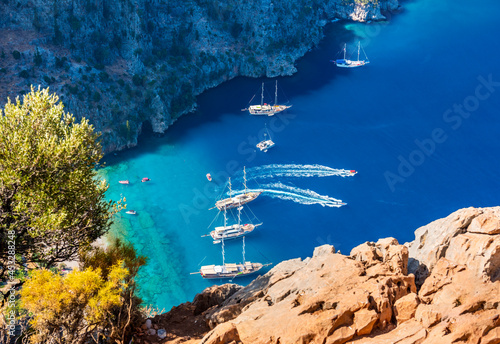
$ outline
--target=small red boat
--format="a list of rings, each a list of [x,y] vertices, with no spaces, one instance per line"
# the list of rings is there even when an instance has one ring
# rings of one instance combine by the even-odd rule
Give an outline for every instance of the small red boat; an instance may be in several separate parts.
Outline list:
[[[129,184],[129,180],[122,180],[118,182],[121,184]]]
[[[146,182],[151,180],[150,179],[146,177],[144,177],[143,179],[142,177],[142,182]]]
[[[207,173],[206,176],[208,180],[208,181],[212,181],[212,178],[210,173]]]
[[[350,170],[350,173],[354,174],[358,173],[354,170]]]

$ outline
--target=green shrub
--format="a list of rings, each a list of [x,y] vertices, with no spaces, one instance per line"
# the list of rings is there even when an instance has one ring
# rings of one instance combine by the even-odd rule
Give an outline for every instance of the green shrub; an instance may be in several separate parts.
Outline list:
[[[34,53],[34,63],[36,66],[40,66],[42,64],[43,60],[41,54],[38,49],[37,47]]]
[[[68,85],[68,90],[69,88],[70,93],[74,95],[78,93],[78,86],[74,85],[76,86]]]
[[[21,57],[21,53],[19,51],[15,50],[12,53],[12,54],[14,58],[14,59],[19,60]]]
[[[68,19],[71,29],[75,31],[79,30],[81,27],[81,23],[79,19],[73,15],[71,15]]]
[[[62,68],[67,60],[67,58],[65,57],[60,58],[56,57],[55,60],[55,64],[56,68]]]
[[[29,72],[28,70],[22,70],[19,74],[19,76],[26,79],[30,77]]]
[[[134,85],[137,86],[142,86],[144,83],[145,77],[137,74],[135,74],[132,79]]]
[[[93,97],[93,101],[96,102],[100,102],[100,101],[102,98],[100,93],[96,91],[95,93],[94,91]]]
[[[99,79],[101,82],[105,82],[109,80],[109,74],[107,72],[103,71],[99,73]]]

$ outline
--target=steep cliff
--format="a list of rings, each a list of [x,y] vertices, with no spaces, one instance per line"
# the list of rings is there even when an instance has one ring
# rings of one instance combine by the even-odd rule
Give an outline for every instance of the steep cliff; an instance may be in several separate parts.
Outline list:
[[[479,209],[471,208],[461,210],[416,230],[416,241],[401,246],[394,238],[382,239],[375,243],[368,242],[353,249],[348,257],[337,253],[332,245],[324,245],[315,249],[312,258],[288,260],[279,264],[243,289],[231,284],[210,288],[198,295],[192,303],[186,303],[165,314],[152,319],[153,326],[166,336],[162,343],[178,343],[185,342],[211,344],[234,343],[405,343],[467,343],[490,344],[500,343],[500,207]],[[144,330],[138,329],[136,336],[138,343],[159,342],[158,335],[148,335],[146,326]],[[419,289],[415,283],[415,272],[418,277]]]
[[[397,9],[399,0],[264,0],[254,1],[232,0],[222,2],[211,0],[170,1],[162,0],[65,0],[61,1],[33,0],[0,0],[0,103],[28,91],[30,84],[48,86],[61,95],[69,111],[78,116],[86,116],[103,134],[103,143],[107,152],[135,145],[143,123],[149,120],[155,132],[162,133],[182,114],[194,110],[196,95],[238,75],[261,76],[289,75],[295,72],[294,62],[321,40],[323,25],[335,18],[363,21],[384,19],[381,12]]]

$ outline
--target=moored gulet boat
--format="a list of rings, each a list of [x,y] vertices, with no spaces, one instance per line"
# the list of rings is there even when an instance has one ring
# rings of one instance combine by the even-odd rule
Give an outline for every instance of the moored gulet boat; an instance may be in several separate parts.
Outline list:
[[[242,111],[248,110],[251,115],[264,115],[271,116],[275,114],[283,111],[291,107],[293,105],[278,105],[278,98],[277,91],[278,89],[276,80],[275,96],[275,100],[274,105],[269,105],[271,104],[264,103],[264,83],[262,83],[261,92],[261,101],[260,105],[252,105],[245,109],[242,109]]]
[[[218,279],[227,278],[231,279],[236,277],[240,277],[255,273],[261,269],[266,265],[259,263],[246,262],[243,264],[235,264],[213,265],[202,266],[199,272],[203,278],[208,279]]]
[[[216,202],[215,206],[220,210],[229,209],[237,207],[252,201],[258,197],[262,192],[247,192],[246,179],[246,171],[244,167],[244,185],[245,189],[244,193],[239,195],[231,196],[231,187],[229,193],[229,198],[223,199]]]
[[[367,56],[360,44],[360,42],[358,42],[358,56],[357,61],[346,59],[346,44],[344,44],[344,48],[343,49],[344,55],[343,59],[338,59],[333,61],[331,61],[335,63],[337,67],[347,68],[351,68],[363,66],[369,63],[370,63]],[[360,60],[360,49],[362,49],[365,56],[365,60]]]
[[[262,225],[262,223],[254,225],[253,223],[241,224],[241,211],[243,208],[241,205],[238,209],[238,223],[231,225],[227,226],[227,209],[224,209],[224,225],[217,227],[207,235],[203,235],[202,237],[211,236],[214,244],[218,244],[225,240],[235,239],[250,233],[258,226]]]
[[[224,240],[222,240],[222,253],[223,261],[222,265],[210,265],[202,266],[198,272],[190,273],[193,274],[199,274],[205,279],[221,279],[226,278],[231,279],[237,277],[241,277],[249,275],[257,272],[264,267],[270,265],[270,263],[266,264],[259,263],[245,262],[245,237],[243,237],[243,263],[236,264],[234,263],[225,263]]]

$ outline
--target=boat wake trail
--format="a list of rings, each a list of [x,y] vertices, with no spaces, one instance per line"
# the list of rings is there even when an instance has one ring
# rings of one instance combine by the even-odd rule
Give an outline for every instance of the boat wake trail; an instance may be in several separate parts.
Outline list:
[[[331,176],[350,177],[355,175],[358,172],[354,170],[336,169],[325,166],[315,164],[315,165],[285,164],[274,164],[270,165],[267,165],[255,167],[247,169],[247,180],[255,179],[259,179],[279,177],[326,177]]]
[[[301,189],[296,187],[285,185],[279,182],[269,184],[261,185],[261,188],[255,189],[247,189],[247,192],[262,192],[261,196],[266,196],[286,200],[290,200],[294,202],[307,205],[318,204],[328,207],[340,207],[347,204],[341,200],[328,196],[320,195],[313,191],[306,189]],[[233,190],[233,194],[241,194],[245,192],[245,190]]]

